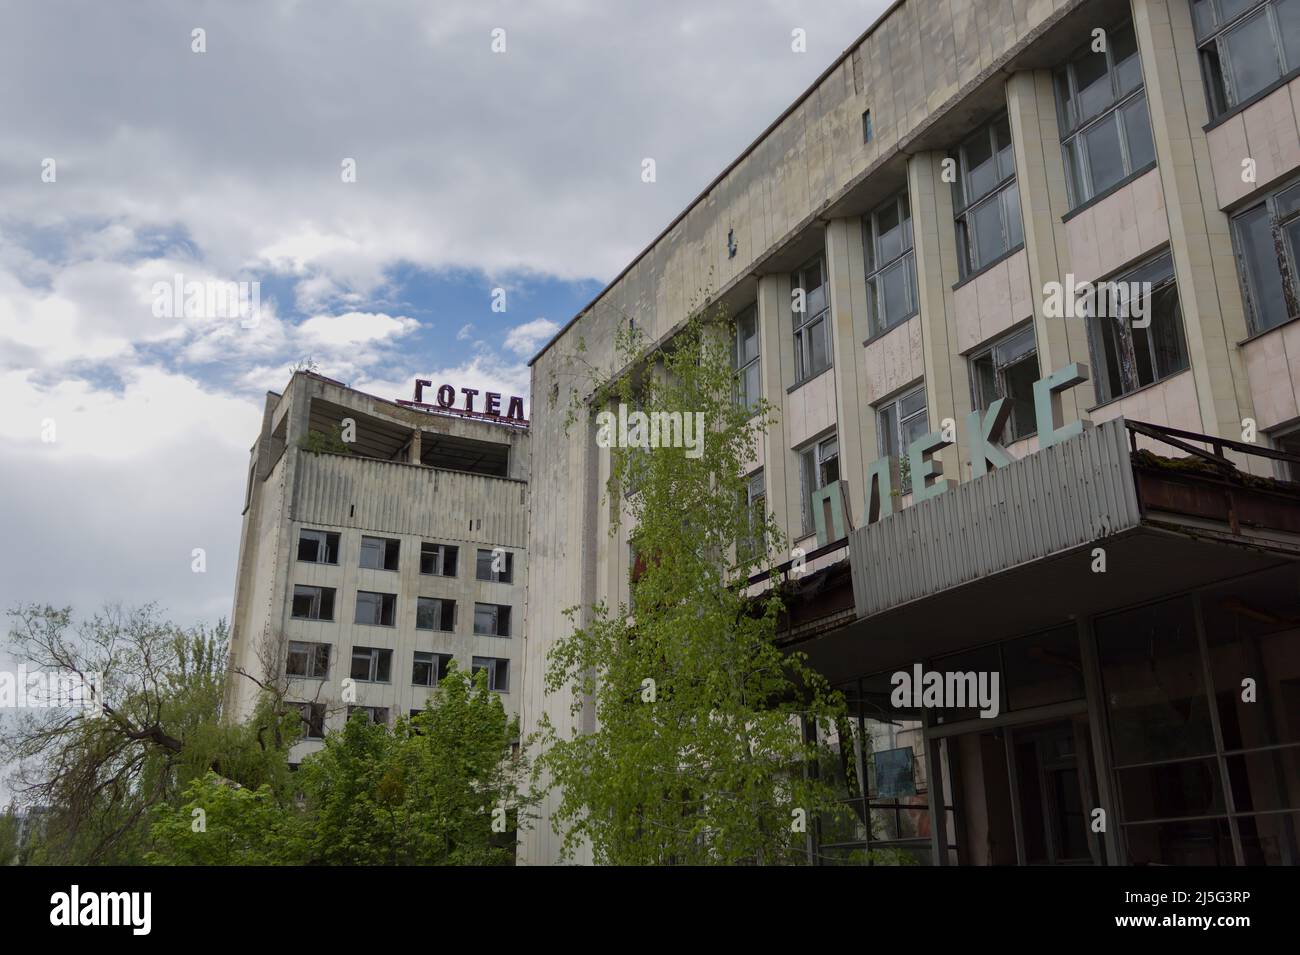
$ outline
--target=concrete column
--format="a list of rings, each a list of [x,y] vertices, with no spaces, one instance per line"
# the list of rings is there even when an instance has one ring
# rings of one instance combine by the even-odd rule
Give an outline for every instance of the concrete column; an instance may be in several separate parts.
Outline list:
[[[409,463],[416,464],[421,464],[422,431],[418,428],[413,430],[411,441],[409,447]]]
[[[865,486],[863,478],[868,463],[876,457],[876,439],[874,415],[866,400],[863,343],[869,336],[869,320],[866,294],[862,220],[857,217],[831,220],[826,227],[826,256],[829,276],[836,388],[836,411],[841,475],[848,483],[851,524],[857,526],[865,521]]]
[[[964,424],[971,407],[969,376],[964,358],[958,354],[953,287],[959,276],[951,185],[942,179],[943,152],[928,152],[915,154],[908,160],[908,187],[912,217],[928,417],[931,431],[941,431],[943,418],[954,418],[956,439],[953,447],[936,455],[943,463],[945,476],[952,480],[966,480],[970,474]]]
[[[1074,362],[1090,363],[1086,323],[1079,319],[1049,318],[1044,315],[1044,288],[1047,282],[1064,282],[1071,265],[1063,217],[1069,210],[1065,165],[1050,71],[1040,70],[1014,73],[1006,81],[1006,97],[1014,151],[1033,308],[1033,320],[1041,376]],[[1062,413],[1066,421],[1086,418],[1086,409],[1096,403],[1094,383],[1090,381],[1061,393]]]
[[[763,395],[773,404],[777,419],[768,432],[763,443],[762,455],[768,505],[784,533],[792,541],[800,535],[799,476],[793,465],[793,456],[786,443],[784,420],[787,378],[793,382],[793,346],[790,330],[790,279],[786,273],[761,276],[758,288],[757,313],[760,343],[760,378]]]
[[[1187,344],[1203,426],[1208,432],[1239,439],[1242,418],[1254,414],[1243,361],[1236,344],[1248,335],[1227,217],[1218,209],[1210,153],[1204,127],[1209,119],[1188,2],[1181,0],[1132,0],[1134,25],[1142,63],[1157,158],[1161,176]]]

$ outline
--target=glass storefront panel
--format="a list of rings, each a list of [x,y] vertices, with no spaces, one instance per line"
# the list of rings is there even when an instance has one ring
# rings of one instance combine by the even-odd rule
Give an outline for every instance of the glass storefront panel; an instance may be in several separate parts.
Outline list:
[[[1237,817],[1237,822],[1242,844],[1245,865],[1295,865],[1300,863],[1300,845],[1297,840],[1297,832],[1300,827],[1300,813],[1280,813]]]
[[[1078,631],[1074,624],[1002,644],[1003,677],[1009,709],[1016,710],[1085,698],[1085,692]]]
[[[1129,822],[1220,814],[1226,812],[1223,788],[1216,758],[1206,758],[1187,761],[1124,768],[1117,771],[1124,821]]]
[[[1233,865],[1235,861],[1230,830],[1226,818],[1142,824],[1127,826],[1124,831],[1128,850],[1128,863],[1134,865],[1188,865],[1218,866]]]
[[[1190,596],[1179,598],[1099,618],[1095,626],[1115,765],[1119,766],[1213,753],[1214,741]]]

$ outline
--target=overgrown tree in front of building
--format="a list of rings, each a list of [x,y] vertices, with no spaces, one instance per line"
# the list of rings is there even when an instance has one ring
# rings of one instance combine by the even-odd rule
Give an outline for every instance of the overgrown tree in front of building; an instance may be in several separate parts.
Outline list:
[[[529,801],[520,784],[524,764],[511,756],[518,735],[518,720],[507,716],[499,695],[488,688],[485,673],[466,674],[453,664],[426,708],[408,719],[399,719],[393,731],[370,722],[361,712],[354,713],[342,732],[328,736],[323,750],[304,761],[298,775],[311,831],[306,851],[311,861],[341,865],[506,865],[514,863],[516,823],[527,818]]]
[[[698,458],[680,448],[613,447],[605,504],[631,526],[636,574],[630,585],[631,605],[571,609],[575,629],[550,652],[546,691],[571,695],[575,726],[581,726],[583,706],[594,705],[594,732],[562,735],[545,719],[540,732],[539,776],[561,792],[553,820],[567,857],[587,842],[597,862],[611,864],[797,864],[807,861],[808,832],[821,812],[838,812],[836,791],[809,771],[820,745],[801,731],[805,721],[835,720],[844,705],[798,653],[785,653],[775,640],[783,603],[779,585],[751,595],[746,581],[785,549],[780,530],[770,515],[750,511],[742,473],[757,441],[774,417],[766,401],[749,410],[737,403],[727,330],[735,327],[716,309],[690,321],[667,346],[648,356],[640,335],[626,326],[617,339],[619,378],[593,381],[569,390],[579,402],[570,413],[570,431],[590,415],[622,405],[648,413],[702,414],[707,428]]]
[[[10,785],[24,807],[41,807],[44,833],[30,855],[33,862],[73,864],[138,864],[148,849],[153,808],[177,800],[191,781],[210,771],[247,787],[269,786],[283,797],[288,791],[287,750],[299,733],[298,711],[263,702],[250,720],[237,723],[223,721],[222,705],[227,668],[228,639],[225,626],[180,628],[162,618],[154,605],[128,611],[114,606],[79,622],[69,610],[29,604],[10,611],[9,649],[28,670],[73,676],[93,693],[77,707],[31,707],[8,716],[0,740],[0,763],[11,763]]]

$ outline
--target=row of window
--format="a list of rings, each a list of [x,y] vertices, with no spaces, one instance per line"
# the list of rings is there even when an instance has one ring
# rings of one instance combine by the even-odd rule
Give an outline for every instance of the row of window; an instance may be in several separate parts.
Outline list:
[[[1145,308],[1150,324],[1139,328],[1134,322],[1094,316],[1089,319],[1093,366],[1099,369],[1097,384],[1099,400],[1106,401],[1166,378],[1188,367],[1179,302],[1170,253],[1165,250],[1114,280],[1125,283],[1150,283]],[[1033,328],[1029,324],[1012,331],[968,356],[973,407],[984,412],[998,399],[1006,399],[1012,407],[1003,437],[1009,443],[1033,435],[1036,425],[1032,386],[1040,375]],[[925,390],[923,384],[876,406],[878,454],[897,458],[900,470],[900,494],[911,493],[907,450],[912,442],[930,431]],[[813,532],[811,501],[813,493],[840,479],[838,438],[832,435],[799,451],[803,533]],[[761,470],[750,477],[749,501],[752,506],[764,499]],[[1141,299],[1130,303],[1130,307],[1143,304]]]
[[[290,641],[286,665],[286,673],[289,677],[324,680],[328,678],[333,647],[328,643]],[[349,675],[352,680],[360,682],[391,683],[393,650],[385,648],[354,646],[351,652]],[[412,664],[411,685],[433,687],[447,674],[453,655],[428,651],[415,651]],[[504,659],[474,656],[472,660],[472,673],[482,669],[488,671],[490,688],[505,691],[507,687],[508,661]]]
[[[476,674],[481,671],[487,674],[487,688],[500,692],[508,692],[509,659],[482,657],[472,657],[472,673]],[[442,655],[416,652],[413,668],[412,685],[432,687],[437,685],[437,676],[446,674],[445,661],[430,658],[446,656]],[[294,704],[298,709],[304,724],[304,738],[311,740],[324,739],[327,708],[324,702],[299,702]],[[386,726],[390,725],[390,712],[388,707],[349,705],[346,712],[349,720],[356,711],[362,711],[372,723]],[[414,718],[422,710],[412,708],[409,715]]]
[[[312,585],[295,585],[290,616],[296,619],[323,621],[335,621],[336,589]],[[397,594],[357,591],[354,618],[354,624],[391,627],[396,625]],[[416,630],[454,632],[457,621],[457,600],[445,598],[417,597]],[[475,602],[473,632],[480,635],[510,637],[511,606]]]
[[[338,565],[340,556],[340,533],[302,528],[298,543],[298,561]],[[365,569],[395,571],[399,569],[400,541],[396,539],[362,535],[358,567]],[[513,583],[513,554],[503,548],[479,549],[476,555],[476,580],[509,583]],[[420,573],[426,575],[457,577],[459,549],[456,545],[421,543]]]

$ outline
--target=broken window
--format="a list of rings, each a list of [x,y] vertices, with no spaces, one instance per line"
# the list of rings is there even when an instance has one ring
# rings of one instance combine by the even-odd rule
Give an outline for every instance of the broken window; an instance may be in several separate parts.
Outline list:
[[[506,637],[510,636],[510,627],[511,607],[506,605],[475,603],[474,634]]]
[[[812,497],[814,493],[839,479],[839,462],[838,441],[836,436],[832,436],[817,443],[801,452],[802,511],[803,533],[808,534],[814,532]]]
[[[1012,406],[1003,437],[1008,442],[1022,439],[1036,432],[1033,386],[1038,377],[1038,365],[1033,327],[1028,326],[1005,337],[971,357],[973,402],[976,410],[985,411],[999,398],[1005,399]]]
[[[359,711],[364,713],[369,721],[374,724],[388,726],[389,712],[388,708],[384,707],[362,706],[352,705],[348,707],[348,717],[350,721],[353,714]]]
[[[353,680],[369,682],[390,682],[392,650],[379,648],[363,647],[354,647],[352,652],[350,676]]]
[[[297,560],[306,562],[338,564],[340,534],[308,529],[301,529],[299,538]]]
[[[286,669],[287,675],[296,677],[322,679],[327,678],[331,648],[329,644],[294,641],[290,641]]]
[[[910,464],[908,449],[912,442],[928,433],[929,429],[925,389],[923,385],[877,408],[879,454],[883,457],[894,457],[899,461],[899,495],[911,493]]]
[[[414,658],[412,676],[413,685],[430,687],[435,686],[446,677],[453,658],[452,654],[444,654],[422,651],[415,651]]]
[[[476,575],[477,580],[507,583],[511,583],[513,579],[513,554],[500,548],[488,550],[482,549],[477,550]]]
[[[509,660],[505,659],[474,656],[472,659],[471,676],[481,671],[486,672],[488,689],[504,692],[508,691]]]
[[[426,543],[422,543],[421,547],[420,568],[420,574],[453,577],[457,576],[457,567],[458,547],[453,545]]]
[[[1135,289],[1120,307],[1100,307],[1103,296],[1095,295],[1084,300],[1093,365],[1098,369],[1097,388],[1099,402],[1106,402],[1161,380],[1187,368],[1188,359],[1183,337],[1181,312],[1171,255],[1167,250],[1110,282],[1120,289]],[[1137,321],[1147,324],[1138,328]]]
[[[326,708],[325,703],[309,702],[290,703],[299,710],[304,726],[304,739],[323,739],[325,735],[325,726]]]
[[[334,620],[334,589],[305,585],[295,585],[291,613],[293,618],[330,621]]]
[[[1241,283],[1246,297],[1251,334],[1258,334],[1282,324],[1300,314],[1296,293],[1297,253],[1300,248],[1300,184],[1292,184],[1236,215],[1232,221]]]
[[[360,568],[394,571],[398,570],[400,542],[395,539],[363,536],[361,541],[360,562]]]
[[[359,591],[357,595],[354,623],[359,624],[381,626],[395,626],[395,617],[396,595],[382,593]]]
[[[450,632],[454,630],[456,602],[450,599],[418,597],[417,602],[416,629]]]

